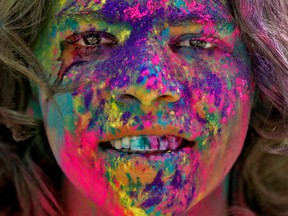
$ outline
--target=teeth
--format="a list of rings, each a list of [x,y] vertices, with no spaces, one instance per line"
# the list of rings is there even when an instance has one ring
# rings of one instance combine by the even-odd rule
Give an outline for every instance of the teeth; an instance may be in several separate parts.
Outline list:
[[[181,142],[181,138],[177,137],[171,136],[169,142],[169,149],[172,150],[176,150],[179,146],[179,142]]]
[[[122,141],[121,140],[118,140],[114,141],[114,143],[115,144],[114,148],[119,150],[122,149]]]
[[[122,148],[129,149],[130,147],[130,138],[129,137],[125,137],[123,138],[122,139]]]
[[[145,149],[143,141],[142,143],[141,140],[139,140],[140,137],[133,136],[132,138],[131,136],[130,143],[131,144],[130,149],[135,151],[139,150],[140,151],[144,149]]]
[[[113,141],[109,141],[112,146],[112,147],[120,151],[128,152],[133,153],[158,152],[170,150],[176,150],[180,147],[182,142],[182,138],[174,136],[170,136],[166,135],[167,136],[140,136],[124,137],[121,139]]]
[[[167,137],[163,136],[161,138],[160,136],[160,141],[159,150],[167,150],[169,145],[168,146],[168,141]]]

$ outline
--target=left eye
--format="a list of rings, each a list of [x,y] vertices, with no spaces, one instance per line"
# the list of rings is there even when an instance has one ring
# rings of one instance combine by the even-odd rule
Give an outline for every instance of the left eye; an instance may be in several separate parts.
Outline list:
[[[177,46],[184,47],[193,47],[197,48],[210,49],[215,47],[215,45],[206,41],[197,39],[185,39],[187,40],[180,41],[177,45]]]
[[[112,35],[106,32],[86,32],[77,34],[71,36],[65,41],[69,43],[69,44],[73,44],[88,47],[92,46],[105,45],[116,45],[117,43],[117,39]]]

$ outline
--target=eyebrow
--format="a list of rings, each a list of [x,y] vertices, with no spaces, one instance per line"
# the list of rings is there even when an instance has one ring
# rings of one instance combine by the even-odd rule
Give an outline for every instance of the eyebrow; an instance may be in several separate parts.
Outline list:
[[[202,24],[212,23],[216,23],[216,21],[212,19],[206,20],[200,19],[199,16],[198,16],[194,14],[188,14],[190,15],[180,16],[182,17],[177,17],[170,19],[169,18],[167,19],[168,23],[172,25],[173,26],[178,26],[183,24],[187,24],[185,23],[190,22]]]
[[[233,22],[233,19],[231,15],[231,18],[228,20],[226,20],[222,17],[226,17],[228,15],[224,15],[221,13],[213,14],[213,15],[208,13],[203,16],[203,14],[201,15],[195,13],[191,13],[189,14],[179,15],[179,14],[175,16],[176,15],[167,18],[167,21],[172,25],[180,25],[184,23],[191,22],[197,23],[200,24],[218,24],[229,23]],[[206,17],[204,16],[207,15]]]
[[[69,12],[65,12],[61,11],[60,13],[56,14],[56,19],[60,19],[64,17],[74,17],[79,18],[86,15],[91,15],[96,20],[101,20],[106,22],[109,23],[114,24],[122,22],[119,20],[114,19],[108,16],[106,16],[102,13],[98,11],[93,11],[87,10],[87,11]]]

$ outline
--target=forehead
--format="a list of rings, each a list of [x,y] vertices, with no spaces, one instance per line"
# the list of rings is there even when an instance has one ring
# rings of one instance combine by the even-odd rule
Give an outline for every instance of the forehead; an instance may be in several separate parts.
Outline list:
[[[82,14],[95,12],[105,18],[113,21],[128,22],[132,22],[151,19],[161,19],[171,21],[185,19],[190,19],[206,22],[212,22],[231,21],[232,19],[225,0],[148,0],[60,0],[57,9],[56,16],[61,16],[67,14]]]

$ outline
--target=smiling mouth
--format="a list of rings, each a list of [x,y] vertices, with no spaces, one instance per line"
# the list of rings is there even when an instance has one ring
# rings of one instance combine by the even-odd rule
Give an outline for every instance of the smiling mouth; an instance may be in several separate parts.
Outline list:
[[[134,153],[162,153],[172,151],[176,151],[185,147],[192,147],[194,143],[182,138],[170,135],[164,135],[162,136],[126,136],[120,139],[112,141],[106,142],[102,142],[98,145],[104,149],[113,149],[121,152]]]

